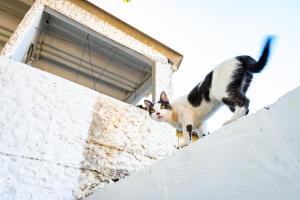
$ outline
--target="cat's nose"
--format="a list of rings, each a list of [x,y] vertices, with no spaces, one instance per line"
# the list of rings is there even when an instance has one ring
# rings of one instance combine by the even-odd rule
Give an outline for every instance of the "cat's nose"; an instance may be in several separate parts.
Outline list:
[[[160,115],[160,113],[158,112],[155,114]]]

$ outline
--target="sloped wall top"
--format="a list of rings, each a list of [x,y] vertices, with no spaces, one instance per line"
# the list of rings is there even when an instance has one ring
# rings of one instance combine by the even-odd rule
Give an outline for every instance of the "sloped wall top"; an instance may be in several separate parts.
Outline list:
[[[277,200],[287,199],[291,200],[300,199],[300,125],[299,121],[300,117],[300,87],[278,100],[275,104],[264,108],[255,114],[241,118],[240,120],[234,122],[188,147],[182,150],[173,156],[162,160],[152,166],[100,191],[98,191],[88,199],[93,200],[99,199],[103,200],[110,199],[136,200],[141,199],[145,200],[162,199],[178,200],[185,199],[201,199],[218,200],[222,199],[235,200],[255,200],[259,199],[270,200],[279,199]]]

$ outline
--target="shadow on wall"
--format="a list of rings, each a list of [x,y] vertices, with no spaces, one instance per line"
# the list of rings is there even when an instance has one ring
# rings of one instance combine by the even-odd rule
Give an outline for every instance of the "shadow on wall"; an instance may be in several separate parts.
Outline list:
[[[146,111],[108,97],[101,96],[97,98],[94,108],[92,120],[84,149],[84,159],[81,163],[81,171],[79,183],[80,187],[75,197],[81,199],[91,194],[94,190],[103,188],[107,184],[115,182],[122,178],[139,169],[150,164],[154,161],[174,153],[175,134],[159,124],[153,122]],[[162,131],[164,134],[160,134]]]

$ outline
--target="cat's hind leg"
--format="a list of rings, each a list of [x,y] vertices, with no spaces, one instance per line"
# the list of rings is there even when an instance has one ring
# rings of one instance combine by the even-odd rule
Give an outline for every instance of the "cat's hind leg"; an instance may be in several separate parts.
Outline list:
[[[229,108],[233,113],[233,114],[230,120],[225,121],[223,125],[226,125],[235,120],[247,114],[248,114],[249,110],[248,108],[249,106],[249,99],[242,95],[240,95],[230,98],[224,98],[222,99],[223,103],[229,107]]]
[[[192,132],[193,128],[192,124],[186,124],[184,125],[183,126],[183,135],[184,141],[180,146],[180,148],[182,148],[189,145],[191,143],[192,139]]]
[[[191,111],[190,113],[188,109],[186,112],[182,113],[182,114],[179,118],[179,120],[181,124],[183,133],[183,137],[184,141],[180,146],[181,148],[185,146],[187,146],[191,143],[192,137],[192,132],[194,128],[194,121],[193,116]]]

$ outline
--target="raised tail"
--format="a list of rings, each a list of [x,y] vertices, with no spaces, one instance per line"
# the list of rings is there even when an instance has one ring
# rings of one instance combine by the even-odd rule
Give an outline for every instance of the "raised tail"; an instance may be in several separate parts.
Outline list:
[[[267,63],[270,52],[270,48],[273,38],[272,36],[268,36],[268,37],[265,44],[261,55],[258,61],[256,62],[252,62],[251,64],[247,65],[246,66],[249,71],[253,73],[257,73],[261,72],[264,68],[264,67]]]
[[[236,57],[241,63],[243,67],[244,67],[249,71],[253,73],[258,73],[262,71],[267,63],[269,55],[271,43],[273,39],[273,37],[271,36],[269,36],[266,41],[264,48],[260,57],[258,61],[257,61],[251,57],[245,55]]]

